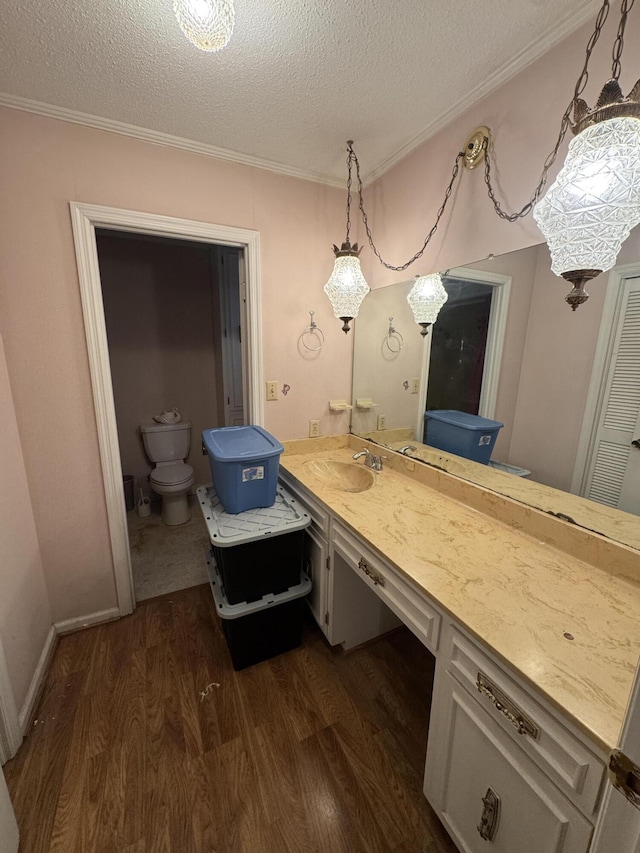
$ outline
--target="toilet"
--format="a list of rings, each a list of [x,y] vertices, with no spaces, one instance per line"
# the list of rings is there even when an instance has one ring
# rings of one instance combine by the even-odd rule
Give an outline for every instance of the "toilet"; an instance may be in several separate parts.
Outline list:
[[[150,482],[152,489],[162,497],[162,519],[165,524],[172,526],[184,524],[190,519],[190,511],[186,495],[195,483],[194,469],[184,461],[188,455],[190,445],[191,423],[181,422],[173,424],[149,423],[140,426],[144,447],[149,458],[156,466],[150,474]]]

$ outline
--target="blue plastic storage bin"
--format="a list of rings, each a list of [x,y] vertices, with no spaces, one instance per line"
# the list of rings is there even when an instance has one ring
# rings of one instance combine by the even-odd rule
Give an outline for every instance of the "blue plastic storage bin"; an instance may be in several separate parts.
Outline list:
[[[502,423],[476,415],[454,410],[432,410],[425,412],[425,428],[424,443],[435,448],[484,464],[488,464]]]
[[[233,514],[260,507],[268,507],[275,503],[280,455],[283,451],[283,445],[264,429],[258,426],[243,426],[219,428],[204,430],[202,436],[209,458],[214,488],[226,511]]]

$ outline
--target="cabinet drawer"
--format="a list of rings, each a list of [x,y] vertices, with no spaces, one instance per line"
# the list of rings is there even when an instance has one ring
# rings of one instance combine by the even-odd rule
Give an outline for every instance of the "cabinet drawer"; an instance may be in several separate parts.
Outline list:
[[[305,490],[301,488],[293,478],[285,471],[280,470],[279,478],[285,487],[305,509],[318,529],[327,536],[329,535],[330,525],[330,515],[328,511]]]
[[[442,820],[459,847],[467,853],[483,853],[490,848],[493,853],[587,853],[593,826],[546,776],[506,735],[498,724],[488,716],[467,692],[447,674],[440,686],[443,692],[438,698],[443,712],[437,719],[438,746],[445,758],[446,770],[440,773],[427,761],[424,792],[436,791],[435,804]]]
[[[605,768],[603,762],[557,720],[554,716],[523,687],[462,633],[451,630],[451,649],[447,670],[499,724],[503,729],[586,815],[591,815],[596,808]]]
[[[351,567],[376,593],[379,597],[431,652],[436,652],[438,644],[441,620],[441,615],[428,600],[425,595],[398,574],[397,570],[386,563],[368,548],[351,532],[334,522],[332,537],[333,547],[341,554]]]

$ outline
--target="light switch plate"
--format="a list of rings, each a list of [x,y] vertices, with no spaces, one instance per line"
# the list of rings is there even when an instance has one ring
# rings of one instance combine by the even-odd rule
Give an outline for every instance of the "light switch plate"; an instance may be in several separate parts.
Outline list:
[[[413,394],[417,394],[419,390],[419,379],[420,378],[416,377],[410,380],[410,393]]]
[[[266,381],[266,401],[278,401],[278,381]]]

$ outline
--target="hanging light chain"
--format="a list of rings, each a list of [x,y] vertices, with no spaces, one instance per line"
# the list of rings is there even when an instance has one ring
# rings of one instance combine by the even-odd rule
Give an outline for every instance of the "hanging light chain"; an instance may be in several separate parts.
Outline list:
[[[528,215],[539,200],[546,185],[549,170],[554,164],[561,146],[571,123],[571,114],[575,104],[587,85],[588,79],[588,67],[592,52],[599,38],[609,13],[610,7],[609,0],[604,0],[597,16],[594,30],[590,37],[587,45],[584,65],[575,86],[573,97],[562,116],[559,133],[555,146],[545,160],[539,182],[530,199],[519,212],[507,213],[502,207],[495,194],[491,181],[490,153],[488,149],[488,138],[484,141],[485,153],[485,163],[484,176],[489,197],[493,204],[496,214],[506,221],[513,222]],[[624,29],[627,15],[635,0],[623,0],[622,12],[623,16],[619,26],[618,35],[614,49],[614,76],[617,61],[619,74],[620,58],[622,52]]]
[[[350,234],[351,222],[350,218],[351,206],[352,176],[352,162],[355,155],[352,147],[353,143],[352,139],[347,143],[348,147],[347,168],[348,166],[347,193],[346,216],[346,241],[347,245],[350,241]]]
[[[360,173],[360,164],[353,148],[353,141],[347,142],[349,154],[348,158],[349,170],[348,186],[349,190],[348,209],[349,211],[350,199],[351,161],[355,163],[356,169],[358,193],[359,197],[359,207],[370,247],[382,265],[388,269],[395,271],[403,271],[411,265],[422,256],[438,227],[440,221],[452,192],[455,181],[459,173],[461,161],[464,157],[464,152],[459,152],[456,157],[449,184],[446,190],[443,202],[437,214],[435,223],[427,235],[421,248],[404,264],[397,266],[392,265],[384,261],[374,242],[367,214],[364,208],[363,191],[363,186]]]
[[[619,81],[621,70],[621,61],[624,43],[624,34],[628,13],[634,5],[635,0],[623,0],[621,10],[621,19],[619,25],[616,39],[614,44],[613,53],[612,78]]]

